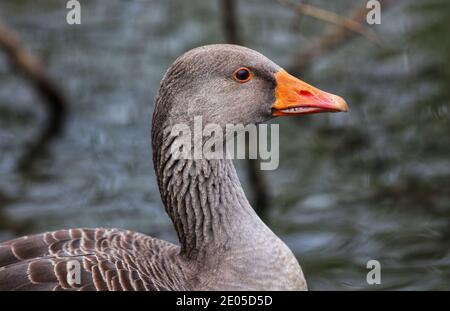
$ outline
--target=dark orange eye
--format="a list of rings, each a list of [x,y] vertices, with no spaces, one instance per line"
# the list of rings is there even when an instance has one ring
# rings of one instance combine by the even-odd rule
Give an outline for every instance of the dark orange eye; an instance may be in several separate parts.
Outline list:
[[[243,83],[247,82],[253,78],[253,76],[249,69],[244,67],[237,69],[233,74],[233,78],[238,82]]]

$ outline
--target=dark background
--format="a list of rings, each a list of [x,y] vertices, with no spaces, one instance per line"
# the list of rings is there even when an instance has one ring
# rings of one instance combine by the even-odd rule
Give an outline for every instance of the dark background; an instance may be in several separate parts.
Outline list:
[[[40,60],[46,72],[67,102],[65,129],[38,157],[31,155],[27,169],[18,169],[19,162],[38,138],[48,119],[45,107],[46,100],[12,62],[10,56],[0,49],[0,240],[58,228],[103,226],[127,228],[176,242],[174,230],[162,207],[152,168],[149,131],[154,96],[163,73],[173,60],[188,49],[204,44],[237,41],[259,51],[303,79],[323,89],[343,96],[349,104],[351,113],[308,116],[294,119],[275,119],[280,125],[280,168],[265,174],[267,196],[272,198],[263,214],[265,221],[285,241],[298,257],[312,290],[340,289],[450,289],[450,185],[449,102],[450,2],[444,0],[418,1],[383,1],[381,24],[372,26],[362,23],[364,34],[355,34],[322,20],[302,15],[275,0],[237,0],[234,27],[223,23],[227,13],[220,1],[180,0],[81,0],[81,25],[67,25],[65,0],[1,0],[0,5],[0,23],[19,35],[24,48]],[[335,1],[302,1],[343,16],[352,16],[365,6],[366,1],[347,0]],[[366,284],[366,264],[371,258],[381,262],[382,285]],[[236,161],[242,181],[248,193],[252,193],[245,162]],[[320,52],[317,42],[322,42],[324,51]]]

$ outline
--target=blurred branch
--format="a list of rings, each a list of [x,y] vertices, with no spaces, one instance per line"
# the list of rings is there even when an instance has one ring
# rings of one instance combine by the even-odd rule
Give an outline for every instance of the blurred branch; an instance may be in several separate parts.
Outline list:
[[[292,74],[297,74],[297,75],[309,67],[314,61],[316,59],[357,37],[354,32],[349,32],[346,28],[341,25],[336,25],[331,28],[305,51],[299,52],[295,58],[295,61],[289,69]],[[359,6],[353,10],[349,19],[358,23],[362,23],[365,21],[368,10],[365,5]],[[387,7],[392,1],[390,0],[379,0],[382,7]]]
[[[245,164],[250,187],[251,189],[253,201],[253,206],[256,212],[262,217],[264,217],[270,204],[270,195],[268,189],[267,182],[263,171],[260,170],[260,159],[247,159]],[[238,29],[236,2],[233,0],[220,0],[223,22],[223,29],[226,42],[230,44],[241,44],[241,40],[239,36]]]
[[[43,103],[47,107],[48,117],[47,123],[35,142],[30,145],[30,146],[21,157],[18,162],[18,169],[23,170],[29,168],[38,155],[42,154],[48,144],[62,131],[66,115],[67,102],[61,91],[48,76],[38,59],[24,49],[21,43],[18,35],[0,23],[0,47],[4,49],[14,67],[31,83],[44,100]]]
[[[345,17],[339,15],[333,12],[308,4],[300,3],[295,3],[289,0],[278,0],[278,2],[287,7],[292,9],[295,12],[301,16],[304,15],[312,17],[325,22],[333,24],[339,27],[363,36],[368,40],[373,43],[377,44],[381,44],[381,40],[374,30],[363,26],[362,21],[360,21]]]
[[[221,0],[221,5],[223,20],[223,30],[224,28],[225,41],[230,44],[240,44],[240,40],[239,35],[237,30],[238,26],[236,15],[236,4],[234,0]]]

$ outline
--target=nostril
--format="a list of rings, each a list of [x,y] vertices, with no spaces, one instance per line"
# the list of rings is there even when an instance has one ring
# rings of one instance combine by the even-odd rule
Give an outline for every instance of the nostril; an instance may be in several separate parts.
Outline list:
[[[313,96],[314,95],[310,92],[306,90],[301,90],[297,92],[298,94],[302,96],[309,97]]]

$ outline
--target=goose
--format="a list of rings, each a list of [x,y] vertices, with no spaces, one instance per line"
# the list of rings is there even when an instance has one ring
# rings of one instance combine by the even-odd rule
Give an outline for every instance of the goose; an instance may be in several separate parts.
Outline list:
[[[307,284],[299,263],[289,248],[265,225],[252,208],[243,191],[231,159],[193,159],[176,157],[171,147],[179,138],[167,130],[177,124],[192,126],[193,116],[202,116],[204,123],[227,124],[254,124],[264,122],[276,116],[295,116],[315,113],[349,111],[346,102],[340,97],[320,90],[292,76],[279,66],[258,52],[238,45],[216,44],[194,48],[175,60],[163,77],[155,101],[151,134],[154,167],[163,204],[175,228],[180,246],[147,235],[121,229],[87,228],[60,230],[22,237],[0,243],[0,290],[94,290],[105,291],[146,290],[307,290]]]

